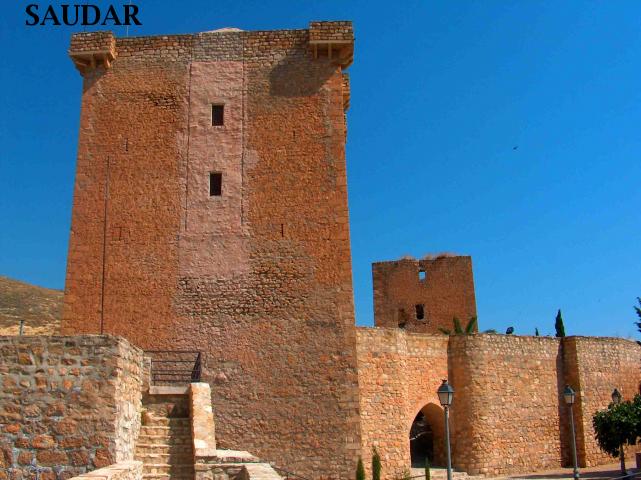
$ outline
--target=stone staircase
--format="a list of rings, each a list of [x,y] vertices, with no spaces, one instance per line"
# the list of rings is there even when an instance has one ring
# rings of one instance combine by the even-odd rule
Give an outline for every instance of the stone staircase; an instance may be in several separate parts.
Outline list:
[[[148,395],[144,395],[143,402],[146,412],[143,416],[143,425],[136,446],[135,459],[143,462],[143,479],[152,480],[194,480],[194,457],[188,399],[187,395]]]

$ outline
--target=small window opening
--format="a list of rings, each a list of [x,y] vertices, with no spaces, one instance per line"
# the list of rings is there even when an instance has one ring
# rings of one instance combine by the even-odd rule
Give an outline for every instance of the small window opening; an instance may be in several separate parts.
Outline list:
[[[224,126],[224,105],[220,104],[213,104],[212,107],[212,126]]]
[[[420,269],[419,272],[419,281],[425,281],[426,279],[426,273],[424,269]]]
[[[422,304],[418,304],[415,306],[416,312],[416,319],[419,320],[423,320],[424,318],[424,305]]]
[[[222,173],[210,173],[210,196],[222,196]]]

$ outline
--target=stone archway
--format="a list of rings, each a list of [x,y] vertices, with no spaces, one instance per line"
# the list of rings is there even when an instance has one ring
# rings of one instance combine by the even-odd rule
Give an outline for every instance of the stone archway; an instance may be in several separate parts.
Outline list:
[[[418,468],[425,466],[425,461],[427,458],[432,466],[444,466],[446,462],[444,444],[444,416],[442,407],[433,403],[429,403],[424,406],[416,415],[412,423],[409,434],[410,448],[411,467]]]

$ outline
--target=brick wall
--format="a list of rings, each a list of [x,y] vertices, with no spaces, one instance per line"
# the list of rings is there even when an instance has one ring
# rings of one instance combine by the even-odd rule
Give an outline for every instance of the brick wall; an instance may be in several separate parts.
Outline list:
[[[84,71],[81,123],[62,332],[105,332],[123,336],[144,349],[196,349],[204,351],[204,380],[211,383],[220,448],[247,449],[294,472],[310,476],[352,474],[360,448],[360,437],[345,163],[345,123],[342,67],[327,56],[313,58],[307,29],[260,32],[209,32],[191,35],[115,39],[116,56],[110,67]],[[209,197],[209,172],[223,173],[222,197]],[[225,104],[225,126],[211,126],[211,103]],[[334,26],[342,39],[348,38],[349,23]]]
[[[134,443],[139,431],[140,421],[141,384],[140,373],[142,352],[123,339],[107,336],[33,337],[0,337],[0,370],[2,381],[0,388],[0,479],[65,479],[118,462],[133,460]]]
[[[439,333],[439,327],[451,330],[453,317],[458,317],[464,327],[471,318],[476,316],[476,308],[471,258],[467,256],[443,256],[435,258],[419,260],[411,259],[375,263],[372,266],[374,295],[374,313],[376,326],[399,327],[415,332]],[[420,319],[417,313],[417,305],[422,305],[424,318]],[[421,270],[425,276],[424,281],[418,276]]]

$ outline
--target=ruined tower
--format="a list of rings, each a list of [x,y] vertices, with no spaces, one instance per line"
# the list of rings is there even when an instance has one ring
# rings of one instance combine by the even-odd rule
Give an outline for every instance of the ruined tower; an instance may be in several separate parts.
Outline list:
[[[414,332],[439,333],[439,328],[452,329],[453,317],[457,317],[464,327],[471,318],[476,316],[476,308],[471,256],[439,256],[422,260],[408,259],[374,263],[372,267],[374,294],[374,309],[375,325],[385,327],[400,327]]]
[[[123,336],[145,350],[202,350],[205,378],[212,386],[218,444],[223,448],[246,449],[289,470],[312,477],[352,475],[360,445],[345,155],[346,128],[345,112],[349,103],[349,81],[344,71],[352,62],[353,38],[351,22],[312,22],[309,29],[247,32],[231,29],[188,35],[116,38],[109,32],[74,34],[69,53],[83,77],[81,121],[62,328],[63,333],[106,333]]]

